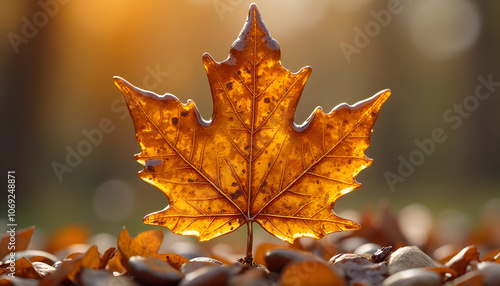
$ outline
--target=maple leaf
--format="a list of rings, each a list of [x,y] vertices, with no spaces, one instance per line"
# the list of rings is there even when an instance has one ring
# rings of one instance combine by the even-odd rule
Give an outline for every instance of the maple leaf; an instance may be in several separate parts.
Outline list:
[[[311,68],[306,66],[296,73],[292,73],[281,65],[279,46],[266,29],[256,6],[252,3],[247,20],[238,38],[232,45],[229,58],[219,64],[208,54],[203,54],[203,62],[209,79],[213,100],[213,114],[209,121],[202,120],[193,100],[183,104],[172,94],[159,95],[136,87],[119,77],[115,77],[115,82],[124,95],[135,126],[136,136],[142,151],[134,157],[145,167],[138,175],[144,180],[159,188],[168,198],[169,204],[165,209],[148,215],[143,219],[146,224],[165,226],[177,234],[197,236],[201,242],[232,232],[246,223],[249,233],[248,249],[251,260],[251,245],[252,223],[256,222],[273,235],[289,243],[300,237],[320,238],[329,233],[360,228],[357,223],[337,216],[333,211],[334,204],[338,198],[361,186],[355,179],[358,172],[370,165],[372,161],[363,154],[369,144],[369,138],[380,108],[390,94],[389,90],[382,91],[370,98],[352,105],[340,104],[326,115],[319,106],[301,126],[293,123],[294,113]]]

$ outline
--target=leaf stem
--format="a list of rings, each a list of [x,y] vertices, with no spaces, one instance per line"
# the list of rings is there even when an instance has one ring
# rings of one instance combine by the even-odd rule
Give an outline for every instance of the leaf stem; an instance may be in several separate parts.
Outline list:
[[[252,221],[248,221],[247,224],[247,251],[246,256],[244,259],[244,263],[253,266],[253,258],[252,254],[253,250],[253,223]]]

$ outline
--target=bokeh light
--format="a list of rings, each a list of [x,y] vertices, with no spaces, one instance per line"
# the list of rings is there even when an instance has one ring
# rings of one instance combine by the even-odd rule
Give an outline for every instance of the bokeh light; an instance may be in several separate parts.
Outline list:
[[[409,21],[409,32],[412,40],[417,49],[425,56],[434,60],[445,60],[457,56],[471,47],[477,41],[480,31],[481,21],[479,12],[474,2],[467,0],[445,0],[439,1],[425,0],[411,3],[415,6],[410,10]]]

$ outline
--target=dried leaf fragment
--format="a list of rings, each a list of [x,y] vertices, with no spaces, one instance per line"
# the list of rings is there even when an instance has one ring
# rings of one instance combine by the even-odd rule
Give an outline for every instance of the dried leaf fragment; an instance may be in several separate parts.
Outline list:
[[[231,232],[246,223],[250,233],[252,223],[256,222],[273,235],[290,243],[300,237],[320,238],[329,233],[360,228],[357,223],[338,217],[332,210],[336,199],[361,186],[354,177],[372,162],[363,153],[368,146],[371,132],[381,106],[390,95],[388,89],[354,105],[340,104],[327,114],[318,107],[301,126],[293,122],[294,113],[311,68],[306,66],[296,73],[292,73],[281,65],[279,46],[266,29],[256,6],[252,3],[246,24],[231,49],[229,58],[219,64],[206,53],[203,58],[213,97],[214,111],[209,122],[202,119],[193,101],[183,104],[172,94],[158,95],[138,88],[117,76],[114,81],[124,95],[135,126],[136,136],[142,151],[134,157],[145,167],[138,175],[164,192],[170,203],[165,209],[144,217],[144,223],[166,227],[179,234],[197,236],[201,242]]]

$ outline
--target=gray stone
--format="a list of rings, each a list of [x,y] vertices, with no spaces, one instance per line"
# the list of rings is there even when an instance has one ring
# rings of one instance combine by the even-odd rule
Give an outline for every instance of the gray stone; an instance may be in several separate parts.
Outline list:
[[[429,271],[424,269],[417,268],[415,269],[409,269],[401,271],[395,274],[390,276],[382,282],[382,286],[438,286],[442,285],[440,275],[437,273]]]
[[[494,286],[492,285],[498,286],[500,283],[500,265],[499,263],[491,262],[482,262],[480,263],[479,263],[477,268],[484,276],[483,285],[488,286]]]
[[[392,275],[401,271],[414,268],[431,267],[442,267],[442,265],[435,261],[430,257],[415,246],[407,246],[398,249],[391,254],[388,261],[388,274]]]

